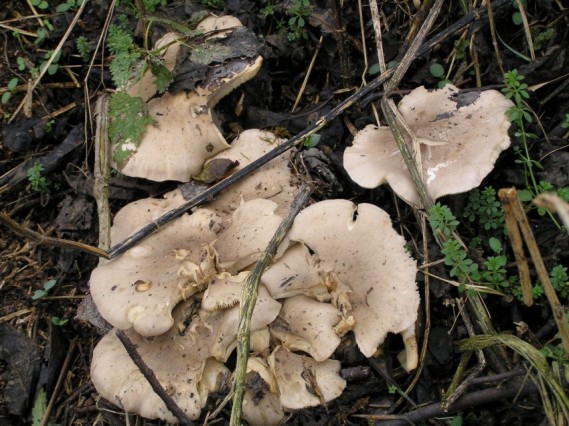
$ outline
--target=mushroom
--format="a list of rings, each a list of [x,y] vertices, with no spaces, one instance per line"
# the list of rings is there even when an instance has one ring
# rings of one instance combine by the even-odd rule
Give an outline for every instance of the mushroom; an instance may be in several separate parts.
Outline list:
[[[282,221],[282,217],[274,213],[278,206],[274,201],[262,199],[256,199],[243,203],[233,214],[229,227],[220,233],[214,244],[214,248],[217,252],[220,266],[224,271],[237,272],[257,261]],[[277,257],[281,255],[288,246],[288,239],[284,240],[277,253]]]
[[[287,250],[279,260],[271,265],[262,275],[261,280],[275,299],[286,298],[301,294],[311,297],[322,302],[329,301],[330,295],[319,274],[319,260],[315,254],[311,254],[308,248],[303,244],[295,244]]]
[[[197,419],[200,415],[209,393],[219,390],[223,377],[228,374],[227,368],[217,361],[210,359],[210,352],[214,336],[211,329],[203,324],[197,317],[183,335],[178,331],[178,327],[172,327],[167,333],[149,340],[130,330],[125,332],[146,364],[154,373],[158,381],[190,419]],[[129,412],[133,412],[150,419],[159,418],[172,423],[177,420],[167,409],[162,400],[155,394],[147,380],[132,361],[115,333],[111,332],[102,338],[93,351],[93,358],[91,366],[91,378],[99,394]],[[174,315],[178,324],[184,321],[184,304],[176,309]]]
[[[335,307],[328,303],[322,303],[308,297],[301,295],[285,299],[278,318],[270,325],[271,333],[277,338],[281,345],[292,351],[302,351],[309,354],[318,362],[328,359],[339,345],[341,340],[334,328],[342,320],[342,313]]]
[[[123,329],[134,327],[137,332],[145,336],[155,336],[166,332],[173,324],[171,312],[179,301],[205,288],[209,282],[215,261],[211,252],[203,246],[215,240],[219,219],[214,211],[206,209],[198,209],[191,215],[184,215],[165,226],[139,244],[113,260],[101,262],[91,275],[90,283],[91,295],[102,316],[114,326]],[[111,232],[111,243],[116,244],[132,232],[184,201],[177,191],[163,200],[153,199],[146,199],[127,205],[117,213]]]
[[[239,304],[229,308],[223,308],[221,304],[217,305],[216,303],[206,300],[206,305],[212,306],[213,305],[215,309],[211,311],[200,310],[200,316],[204,323],[208,325],[213,331],[214,335],[214,343],[211,349],[211,355],[221,362],[225,362],[229,357],[236,346],[237,342],[237,334],[239,322]],[[254,334],[253,332],[260,331],[264,334],[267,325],[271,323],[278,316],[281,306],[281,304],[273,299],[265,288],[261,285],[258,290],[258,295],[251,320],[250,331]],[[213,297],[207,291],[204,295],[204,300]],[[241,288],[244,283],[241,281]]]
[[[129,154],[122,164],[114,164],[123,174],[157,181],[174,180],[187,182],[202,169],[204,161],[229,147],[213,120],[212,109],[221,99],[237,87],[255,76],[261,67],[262,59],[259,55],[252,59],[245,58],[231,61],[230,65],[222,64],[211,65],[204,81],[191,92],[166,93],[147,102],[148,113],[154,121],[154,126],[147,126],[138,145],[129,141],[123,141],[115,146],[115,150],[119,149]],[[183,37],[175,34],[162,38],[157,47],[163,46],[175,40],[163,53],[167,68],[171,68],[175,62],[173,58],[177,57]],[[145,75],[139,82],[129,89],[129,93],[139,94],[145,99],[157,89],[153,78]],[[224,21],[209,20],[200,28],[207,32],[210,24],[217,30]],[[229,21],[225,23],[235,28],[235,22]]]
[[[278,346],[268,358],[268,363],[272,372],[276,379],[279,391],[279,399],[284,409],[295,410],[324,404],[340,396],[347,383],[339,376],[340,362],[328,359],[322,362],[317,362],[311,358],[292,353],[282,346]]]
[[[420,86],[402,99],[398,106],[399,112],[413,134],[420,149],[416,156],[420,158],[419,171],[422,175],[427,192],[433,200],[443,196],[467,191],[478,186],[486,175],[491,171],[500,153],[510,145],[508,130],[510,123],[505,114],[514,104],[496,90],[464,94],[448,83],[443,89],[430,91]],[[419,197],[397,146],[388,127],[367,126],[356,135],[352,146],[346,149],[344,156],[344,167],[352,179],[363,188],[374,188],[387,182],[396,194],[411,205],[420,206]]]
[[[276,379],[270,371],[266,361],[258,357],[250,356],[247,363],[247,369],[246,388],[242,407],[243,409],[243,418],[252,426],[267,426],[278,425],[286,417],[279,399]]]
[[[213,201],[207,206],[217,211],[221,216],[230,214],[241,205],[242,201],[247,201],[258,198],[269,199],[279,204],[276,213],[281,214],[287,212],[298,190],[298,184],[288,165],[291,153],[287,151],[247,176],[233,186],[230,191],[224,191]],[[231,144],[231,148],[216,155],[212,160],[225,159],[239,163],[232,171],[235,173],[273,149],[284,141],[267,131],[253,129],[242,132]]]
[[[289,234],[290,240],[301,242],[320,259],[318,269],[330,291],[333,304],[341,309],[346,318],[351,315],[355,321],[353,329],[358,346],[363,354],[368,357],[372,356],[389,332],[400,333],[416,323],[419,298],[415,282],[416,265],[404,248],[405,240],[393,230],[388,214],[376,206],[369,204],[356,205],[346,200],[328,200],[316,203],[302,211],[296,218]]]

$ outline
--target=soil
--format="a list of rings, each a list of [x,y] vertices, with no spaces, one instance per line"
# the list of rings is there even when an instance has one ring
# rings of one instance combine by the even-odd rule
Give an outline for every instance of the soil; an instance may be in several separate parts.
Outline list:
[[[93,105],[99,93],[114,88],[108,66],[112,58],[107,50],[96,49],[108,19],[124,21],[142,46],[143,29],[128,2],[121,2],[112,16],[110,0],[88,1],[77,23],[73,22],[79,7],[71,0],[67,11],[56,12],[56,0],[43,10],[34,2],[7,1],[0,12],[0,94],[10,93],[0,105],[0,204],[2,213],[17,223],[0,227],[0,425],[31,424],[48,405],[51,423],[65,425],[100,424],[163,424],[129,415],[97,394],[90,380],[91,355],[103,329],[78,317],[78,307],[88,312],[89,276],[99,260],[95,256],[67,247],[37,242],[17,231],[28,230],[41,235],[98,246],[97,210],[93,190],[94,136]],[[353,184],[342,167],[343,151],[353,140],[354,132],[373,122],[383,93],[378,89],[369,93],[319,131],[320,143],[303,162],[320,189],[313,199],[341,198],[375,204],[389,213],[419,264],[424,258],[424,239],[432,265],[429,280],[420,272],[417,278],[422,301],[417,328],[422,368],[407,374],[395,359],[403,344],[398,336],[389,337],[376,357],[365,359],[348,335],[333,357],[342,362],[342,376],[348,381],[344,394],[324,407],[309,408],[291,414],[286,424],[545,424],[552,421],[547,413],[558,409],[558,424],[566,424],[569,405],[567,397],[545,406],[544,399],[553,395],[525,375],[536,372],[518,351],[496,345],[465,360],[456,342],[483,333],[463,289],[448,284],[450,268],[445,267],[441,250],[430,233],[423,234],[412,208],[396,197],[386,185],[370,191]],[[235,15],[257,36],[265,62],[258,76],[222,100],[215,110],[228,141],[242,129],[263,128],[291,137],[307,128],[376,77],[377,54],[369,3],[313,0],[295,41],[290,9],[301,1],[229,0],[222,9],[206,9],[214,0],[200,3],[166,2],[154,14],[184,22],[201,10]],[[524,129],[535,136],[528,141],[528,154],[535,162],[536,180],[549,182],[553,191],[569,187],[568,111],[569,11],[556,0],[522,2],[527,26],[514,22],[521,15],[510,1],[494,5],[492,22],[484,16],[415,58],[394,95],[396,101],[418,85],[434,88],[445,78],[461,89],[503,89],[503,71],[516,69],[529,86],[529,98],[525,99],[532,121]],[[500,288],[505,295],[482,296],[493,328],[502,335],[515,336],[548,355],[547,362],[564,377],[566,355],[561,346],[552,310],[545,295],[537,296],[532,307],[525,306],[512,288]],[[482,265],[489,252],[487,240],[492,236],[500,240],[509,259],[505,267],[510,277],[518,274],[509,240],[501,229],[487,228],[462,216],[469,202],[468,193],[442,198],[461,222],[461,234],[472,258]],[[524,203],[546,270],[569,265],[568,232],[556,225],[558,219]],[[412,2],[390,1],[380,3],[385,63],[397,60],[417,12]],[[514,124],[510,130],[513,145],[501,155],[480,187],[527,189],[528,176],[519,156],[524,149]],[[163,194],[177,186],[176,182],[157,183],[115,175],[111,180],[110,199],[113,214],[130,201]],[[468,2],[447,1],[430,34],[437,35],[468,14]],[[444,413],[440,404],[462,362],[466,362],[457,401]],[[32,87],[41,63],[65,36],[56,68]],[[198,424],[219,405],[226,394],[212,394]],[[212,423],[228,423],[230,408],[225,407]],[[149,30],[152,44],[164,29],[157,25]],[[561,305],[566,309],[568,289],[558,288]],[[435,76],[431,65],[442,64],[445,76]],[[530,262],[531,283],[539,282],[534,264]],[[237,115],[234,108],[243,98],[243,113]],[[90,46],[82,58],[77,43]],[[39,176],[31,177],[39,161],[43,167]],[[38,42],[43,29],[48,29],[45,40]]]

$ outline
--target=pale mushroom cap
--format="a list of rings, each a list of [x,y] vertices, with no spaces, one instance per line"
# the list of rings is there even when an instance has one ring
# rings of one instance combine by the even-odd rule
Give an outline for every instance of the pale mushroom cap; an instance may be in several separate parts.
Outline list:
[[[148,72],[128,90],[130,95],[140,97],[147,102],[148,113],[154,121],[154,125],[147,126],[138,145],[124,140],[114,148],[125,151],[127,160],[122,164],[112,164],[125,175],[159,181],[172,180],[186,182],[201,171],[205,160],[229,147],[213,120],[211,109],[225,96],[242,84],[254,77],[262,65],[262,56],[251,58],[236,58],[228,64],[211,65],[212,69],[205,81],[192,92],[187,94],[183,92],[172,94],[166,93],[156,99],[150,99],[156,92],[155,78]],[[243,26],[236,17],[210,17],[201,22],[197,30],[214,31],[212,35],[205,38],[229,37],[234,28]],[[167,35],[157,43],[157,47],[176,41],[162,53],[166,68],[173,71],[181,43],[175,40],[184,38],[178,34],[172,33]],[[223,28],[228,28],[228,32],[215,32]],[[215,71],[219,69],[224,71],[220,74]]]
[[[200,311],[200,316],[204,322],[213,330],[214,336],[214,343],[211,350],[211,355],[221,362],[225,362],[229,357],[235,348],[237,343],[237,335],[239,319],[240,304],[233,307],[215,312]],[[260,285],[258,289],[258,295],[251,319],[250,331],[253,332],[263,329],[277,317],[281,307],[281,304],[272,298],[264,286]]]
[[[221,215],[225,214],[229,215],[240,206],[241,202],[259,198],[268,199],[276,202],[279,206],[277,210],[279,214],[287,212],[298,190],[298,184],[288,165],[291,153],[287,151],[261,167],[232,186],[231,190],[222,192],[214,201],[207,206],[217,211]],[[240,163],[233,171],[238,171],[247,165],[256,160],[283,142],[283,140],[266,131],[253,129],[242,132],[231,144],[231,148],[216,155],[214,159],[228,159]]]
[[[300,295],[305,295],[321,301],[330,301],[330,295],[319,274],[319,261],[316,255],[311,255],[307,247],[303,244],[295,244],[287,250],[279,260],[271,265],[263,274],[261,280],[275,299],[285,298]]]
[[[180,272],[185,264],[192,263],[199,265],[206,252],[203,246],[216,238],[215,224],[218,219],[214,211],[199,209],[191,215],[185,215],[168,224],[136,246],[111,261],[102,262],[92,273],[90,280],[90,291],[97,308],[103,317],[114,326],[123,329],[134,327],[137,332],[146,336],[156,336],[165,332],[174,324],[171,312],[184,295],[181,291],[192,278],[184,276]],[[143,216],[143,223],[151,222],[153,216],[152,209],[161,212],[164,208],[178,202],[177,198],[163,200],[149,199],[127,205],[118,214],[111,231],[111,243],[115,244],[138,228],[141,221],[138,215]]]
[[[308,297],[300,295],[285,299],[279,317],[271,326],[271,332],[280,342],[283,346],[292,351],[302,351],[309,354],[317,361],[323,361],[331,356],[341,341],[333,328],[342,320],[342,314],[337,308],[328,303],[322,303]]]
[[[416,265],[404,248],[405,240],[393,230],[389,215],[375,205],[363,204],[357,206],[346,200],[327,200],[312,205],[298,215],[289,234],[290,239],[306,244],[320,259],[320,270],[328,275],[328,280],[337,294],[332,295],[338,304],[344,306],[351,304],[348,314],[353,316],[356,322],[353,330],[360,350],[366,356],[372,356],[389,332],[399,333],[415,323],[420,299],[415,283]]]
[[[161,384],[190,419],[198,418],[206,401],[208,392],[215,391],[221,383],[219,377],[227,370],[215,364],[208,370],[206,383],[200,384],[209,355],[213,336],[210,329],[197,318],[182,337],[175,326],[166,333],[153,339],[147,339],[130,330],[125,332],[144,361],[154,373]],[[133,412],[150,419],[159,418],[175,423],[176,419],[166,408],[165,404],[151,388],[147,380],[132,361],[114,331],[102,338],[93,351],[93,359],[91,367],[91,378],[99,394],[129,412]],[[183,307],[179,307],[175,315],[178,321],[182,320]]]
[[[265,361],[257,357],[249,357],[247,365],[247,374],[246,389],[243,404],[243,418],[252,426],[271,426],[280,424],[285,415],[277,393],[277,384]]]
[[[274,214],[279,205],[272,201],[263,199],[257,199],[243,203],[233,214],[229,227],[220,233],[213,247],[217,252],[220,266],[231,272],[236,272],[248,266],[257,261],[266,248],[282,220],[280,215]],[[288,238],[285,238],[278,251],[277,255],[281,255],[288,246]]]
[[[157,124],[146,127],[140,144],[137,148],[133,144],[121,145],[116,149],[126,149],[131,145],[133,153],[124,166],[118,165],[121,172],[128,176],[141,177],[156,181],[174,180],[179,181],[189,181],[191,176],[199,174],[206,159],[210,158],[221,151],[229,147],[219,130],[213,121],[210,108],[204,104],[205,100],[195,94],[187,94],[181,92],[174,95],[167,93],[148,102],[148,112]]]
[[[398,107],[402,117],[420,142],[423,179],[429,195],[434,200],[442,196],[464,192],[476,187],[492,169],[499,154],[510,145],[508,130],[510,123],[505,114],[514,104],[497,91],[491,90],[473,94],[460,94],[455,86],[447,84],[443,89],[430,91],[421,86],[403,98]],[[387,182],[399,196],[410,204],[418,206],[420,202],[409,174],[389,128],[369,126],[357,134],[351,147],[347,148],[344,155],[344,166],[352,179],[362,187],[373,188]]]
[[[294,410],[319,405],[339,397],[347,384],[339,375],[340,365],[339,361],[329,359],[322,362],[317,362],[311,358],[292,353],[282,346],[278,346],[269,357],[268,361],[270,368],[276,379],[278,385],[280,402],[285,409]],[[313,389],[312,393],[307,389]]]

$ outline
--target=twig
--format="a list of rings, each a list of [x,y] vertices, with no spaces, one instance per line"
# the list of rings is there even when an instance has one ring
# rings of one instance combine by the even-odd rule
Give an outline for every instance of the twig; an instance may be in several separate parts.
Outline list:
[[[56,238],[43,235],[22,226],[5,214],[0,212],[0,222],[9,228],[13,232],[23,237],[38,243],[58,247],[75,249],[94,255],[109,259],[108,253],[101,249],[82,243],[69,240]]]
[[[110,161],[110,156],[108,140],[108,129],[109,121],[107,113],[108,102],[109,98],[107,94],[103,94],[98,99],[95,108],[95,120],[96,124],[95,143],[94,180],[94,195],[96,200],[99,226],[99,249],[108,250],[111,245],[110,234],[111,222],[110,218],[109,197]]]
[[[49,418],[60,390],[65,378],[67,377],[67,371],[71,362],[71,357],[76,347],[78,338],[77,337],[72,340],[70,344],[63,364],[57,381],[49,402],[41,422],[40,426],[44,426],[48,425]]]
[[[466,395],[457,400],[449,409],[448,413],[444,412],[440,403],[434,403],[424,406],[405,414],[394,420],[381,422],[381,426],[407,426],[411,424],[417,424],[432,418],[446,416],[452,412],[457,412],[471,409],[471,408],[490,403],[494,403],[498,401],[516,396],[520,396],[537,392],[537,387],[530,381],[515,382],[510,382],[502,386],[473,392]],[[360,415],[356,417],[366,418],[370,420],[380,420],[379,416]]]
[[[149,383],[153,390],[162,400],[170,412],[184,425],[192,425],[192,422],[176,403],[167,393],[163,387],[159,382],[155,374],[146,364],[136,349],[136,347],[130,340],[123,330],[117,330],[116,335],[123,345],[129,356]]]
[[[231,426],[241,426],[242,405],[245,392],[246,370],[250,346],[250,325],[252,315],[257,298],[258,286],[261,276],[273,260],[279,246],[290,229],[296,216],[307,201],[314,188],[312,185],[303,184],[293,202],[287,215],[283,220],[257,263],[247,278],[242,292],[239,327],[237,337],[237,359],[233,387],[234,395],[230,421]]]
[[[512,210],[518,226],[521,231],[537,272],[537,274],[551,307],[560,335],[565,353],[569,354],[569,327],[567,322],[564,308],[560,303],[554,288],[550,280],[549,275],[545,267],[540,251],[530,227],[527,217],[519,199],[515,188],[504,188],[499,190],[498,194],[502,204]],[[508,226],[508,230],[511,236],[512,231]]]

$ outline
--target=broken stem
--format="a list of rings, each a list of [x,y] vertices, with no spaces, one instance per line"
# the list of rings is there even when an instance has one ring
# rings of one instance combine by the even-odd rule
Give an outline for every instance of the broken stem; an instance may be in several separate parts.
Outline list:
[[[240,318],[237,337],[237,359],[233,385],[234,396],[230,420],[230,426],[241,426],[242,405],[245,392],[246,370],[250,346],[250,327],[253,310],[256,303],[259,283],[262,274],[273,260],[278,248],[292,226],[294,220],[314,189],[313,185],[303,184],[294,200],[288,213],[279,226],[268,245],[246,280],[242,293],[240,312]]]

